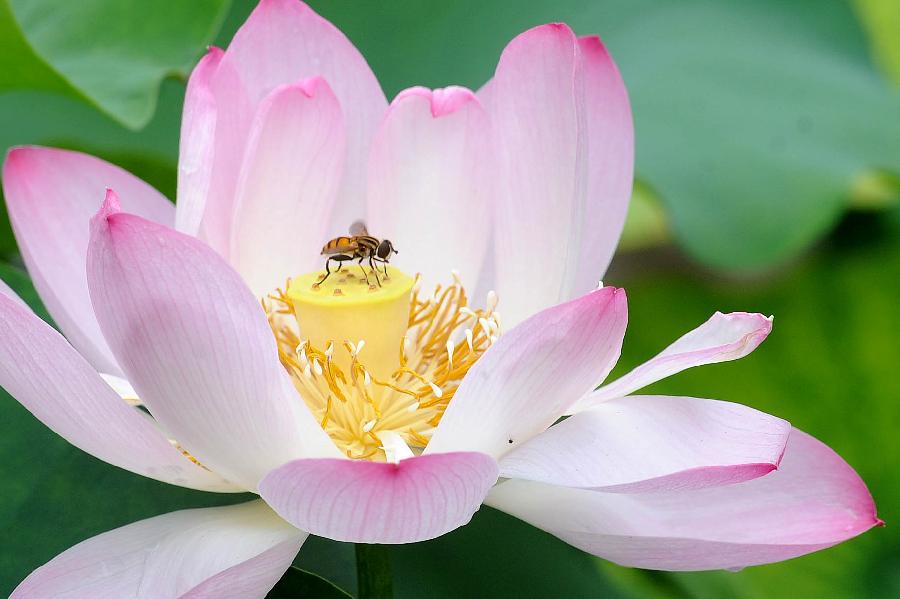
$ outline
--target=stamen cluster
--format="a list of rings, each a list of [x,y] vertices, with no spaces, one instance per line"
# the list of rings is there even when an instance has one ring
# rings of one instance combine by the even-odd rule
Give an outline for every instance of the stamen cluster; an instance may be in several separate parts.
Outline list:
[[[412,291],[407,331],[398,348],[398,367],[387,380],[377,377],[365,366],[365,340],[332,340],[324,348],[316,347],[297,330],[293,304],[283,290],[278,290],[262,303],[277,340],[281,362],[290,375],[299,393],[330,437],[350,458],[384,461],[389,457],[385,450],[387,436],[398,436],[415,454],[424,449],[466,373],[501,333],[496,294],[489,292],[485,309],[470,309],[465,290],[454,273],[454,282],[446,286],[439,285],[427,297],[421,293],[421,280],[418,275]],[[349,367],[342,368],[334,358],[336,350],[346,352],[350,358]]]

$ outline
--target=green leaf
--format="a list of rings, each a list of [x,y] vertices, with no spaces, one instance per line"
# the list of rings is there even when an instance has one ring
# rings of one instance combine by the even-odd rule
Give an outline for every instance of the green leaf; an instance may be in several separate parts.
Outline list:
[[[214,37],[228,9],[228,0],[204,0],[157,2],[106,0],[0,0],[0,90],[28,89],[57,92],[88,101],[126,126],[135,129],[145,126],[155,110],[160,83],[167,76],[185,77],[203,49]]]
[[[854,5],[868,34],[872,51],[880,65],[893,79],[896,84],[900,85],[900,38],[897,34],[900,29],[900,4],[894,0],[855,0]]]
[[[334,584],[318,575],[296,567],[292,567],[287,570],[282,578],[268,594],[266,599],[296,599],[300,598],[333,599],[353,599],[351,595]]]

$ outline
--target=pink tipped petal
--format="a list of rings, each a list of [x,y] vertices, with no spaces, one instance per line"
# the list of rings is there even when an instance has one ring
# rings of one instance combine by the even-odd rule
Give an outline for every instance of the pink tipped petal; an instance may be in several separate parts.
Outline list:
[[[217,118],[216,100],[211,83],[224,51],[212,46],[192,72],[186,88],[180,139],[178,170],[178,183],[175,225],[178,231],[197,236],[203,215],[210,186],[215,153],[215,137]]]
[[[616,65],[600,40],[596,36],[579,38],[584,74],[585,98],[584,102],[587,146],[587,192],[581,236],[581,247],[574,292],[581,293],[592,289],[603,276],[615,250],[624,225],[632,189],[634,157],[634,136],[632,116],[626,88]]]
[[[276,88],[261,104],[252,128],[237,192],[237,203],[232,232],[231,262],[242,275],[250,288],[259,298],[286,284],[285,279],[319,267],[321,239],[328,234],[328,221],[336,199],[345,151],[344,129],[340,106],[328,85],[322,78],[314,78]]]
[[[120,168],[89,155],[63,150],[30,146],[11,149],[3,168],[3,187],[10,218],[20,250],[34,284],[49,313],[72,344],[100,371],[117,374],[121,372],[98,326],[89,297],[85,272],[85,259],[89,236],[89,221],[102,201],[107,188],[115,188],[123,195],[126,209],[154,221],[169,225],[174,221],[174,206],[152,187]]]
[[[332,216],[331,235],[343,233],[351,222],[364,214],[365,172],[371,140],[387,106],[384,95],[374,75],[363,57],[343,33],[303,3],[296,0],[263,0],[236,34],[227,50],[225,61],[231,63],[239,74],[253,104],[260,101],[278,86],[291,83],[305,77],[321,76],[329,82],[339,102],[345,118],[346,136],[346,167],[340,195],[341,199]]]
[[[395,464],[364,461],[321,459],[297,460],[274,470],[260,483],[259,490],[264,500],[287,521],[314,534],[340,541],[389,544],[416,542],[437,537],[466,524],[481,504],[488,491],[497,479],[497,464],[491,457],[478,453],[461,452],[420,456],[402,460]]]
[[[581,412],[556,425],[504,456],[500,463],[502,477],[519,478],[557,485],[598,489],[611,492],[663,491],[691,489],[740,482],[764,475],[775,469],[781,460],[791,427],[786,421],[742,405],[727,402],[684,397],[632,396],[600,404],[593,409]]]
[[[488,179],[492,174],[488,166],[488,123],[486,113],[471,91],[457,86],[432,91],[424,88],[413,88],[402,92],[392,104],[375,140],[369,167],[368,222],[371,232],[395,241],[400,252],[395,261],[405,269],[424,274],[423,286],[427,289],[449,278],[452,270],[458,270],[465,285],[471,290],[477,283],[490,236],[490,221]]]
[[[689,491],[619,494],[555,486],[511,479],[494,488],[486,503],[522,519],[590,553],[626,566],[665,570],[733,569],[783,560],[826,548],[851,538],[878,524],[873,501],[860,476],[826,445],[793,428],[779,469],[765,476],[737,484]]]
[[[712,317],[699,327],[681,337],[656,356],[615,381],[586,396],[572,408],[572,412],[589,409],[605,401],[625,396],[657,381],[692,367],[734,360],[744,357],[756,349],[772,330],[772,320],[760,314],[739,312],[726,314],[717,311]]]
[[[32,573],[13,592],[11,599],[55,597],[113,598],[136,597],[144,598],[239,599],[264,598],[287,569],[308,535],[292,527],[277,516],[260,500],[231,506],[178,511],[140,521],[99,535],[75,545]]]
[[[426,449],[426,454],[453,451],[477,451],[498,457],[522,444],[554,423],[573,402],[604,379],[618,359],[627,322],[627,304],[624,290],[608,287],[540,312],[502,336],[467,373]]]
[[[534,313],[569,298],[577,270],[587,182],[586,159],[587,142],[583,109],[584,84],[577,38],[567,25],[551,24],[532,29],[513,39],[503,52],[491,85],[489,112],[491,116],[496,158],[493,175],[496,179],[495,220],[496,289],[502,299],[506,325],[512,326]]]
[[[109,201],[94,221],[88,260],[88,272],[91,294],[101,325],[125,372],[149,410],[181,444],[205,465],[252,490],[266,472],[297,457],[334,455],[338,452],[302,402],[279,363],[275,340],[261,306],[236,273],[202,242],[133,215],[116,212]]]
[[[257,102],[251,100],[234,64],[226,60],[224,54],[210,82],[210,87],[215,99],[215,129],[211,164],[203,166],[210,170],[209,183],[204,202],[202,217],[197,235],[227,260],[229,256],[237,186],[249,135],[257,107]]]
[[[194,464],[177,449],[144,414],[126,404],[101,378],[93,368],[66,341],[62,336],[20,303],[5,295],[0,295],[0,385],[48,427],[77,447],[109,463],[142,475],[169,483],[196,489],[226,492],[243,490],[213,473]]]

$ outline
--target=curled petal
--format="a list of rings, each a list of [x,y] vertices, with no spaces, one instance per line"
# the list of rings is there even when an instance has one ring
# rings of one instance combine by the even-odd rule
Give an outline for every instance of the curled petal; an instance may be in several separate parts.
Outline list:
[[[28,146],[11,149],[3,166],[3,188],[9,214],[19,248],[35,286],[48,311],[72,345],[99,371],[122,374],[97,324],[87,287],[85,260],[89,235],[89,221],[102,201],[107,188],[113,187],[123,192],[126,210],[171,227],[174,221],[175,207],[155,189],[119,167],[82,153],[43,147]]]
[[[609,492],[684,490],[740,482],[762,476],[778,468],[791,428],[785,421],[739,404],[686,397],[632,396],[609,401],[579,413],[554,426],[503,457],[500,462],[502,476],[525,479],[557,485],[597,489]]]
[[[470,452],[425,455],[401,460],[396,464],[336,459],[310,459],[293,461],[269,473],[259,486],[260,495],[284,518],[296,526],[317,535],[340,541],[391,544],[421,541],[437,537],[467,523],[480,506],[489,489],[497,480],[497,463],[488,455]]]
[[[624,224],[632,189],[634,158],[634,130],[628,94],[618,69],[602,42],[595,36],[583,37],[578,40],[584,75],[584,105],[585,119],[587,188],[576,279],[572,291],[577,294],[591,290],[603,276],[619,240]]]
[[[214,470],[252,491],[265,473],[288,460],[306,456],[337,455],[337,451],[295,391],[279,361],[275,341],[262,308],[235,271],[201,241],[119,210],[113,193],[92,223],[93,232],[88,259],[88,272],[91,294],[101,325],[128,378],[151,413],[192,455]]]
[[[289,566],[307,536],[279,518],[260,500],[232,506],[179,511],[144,520],[104,533],[75,545],[32,573],[12,592],[11,599],[47,597],[173,597],[196,599],[264,598]]]
[[[572,403],[603,380],[618,359],[627,321],[627,304],[624,290],[608,287],[540,312],[500,337],[468,372],[459,386],[425,452],[478,451],[498,457],[543,431],[560,417]]]
[[[364,208],[366,165],[372,138],[387,106],[384,95],[374,75],[363,57],[344,34],[302,2],[295,0],[262,0],[235,35],[227,50],[223,62],[236,73],[247,93],[250,104],[254,106],[278,86],[293,83],[303,78],[320,76],[327,80],[338,100],[345,118],[346,136],[346,166],[340,192],[341,200],[332,216],[331,234],[342,233],[353,220],[363,217]]]
[[[830,448],[803,432],[793,428],[779,469],[765,476],[737,484],[687,491],[631,493],[609,493],[509,479],[493,489],[486,503],[522,519],[583,550],[622,565],[659,570],[693,570],[732,569],[784,560],[823,549],[858,535],[881,522],[876,518],[874,502],[860,477]]]
[[[345,136],[340,106],[327,83],[320,76],[275,89],[261,104],[252,127],[237,191],[237,202],[232,230],[231,262],[259,298],[284,285],[287,278],[317,268],[321,262],[319,255],[320,241],[328,233],[327,224],[336,199],[345,152]]]
[[[217,120],[217,111],[215,95],[211,86],[211,82],[224,52],[219,48],[211,47],[192,72],[186,88],[179,148],[177,201],[175,223],[176,230],[192,235],[198,235],[210,187],[215,154],[215,136]]]
[[[514,325],[533,313],[562,301],[574,285],[587,186],[585,125],[583,108],[584,84],[577,39],[567,25],[553,24],[531,29],[512,40],[501,56],[488,94],[495,156],[495,252],[496,288],[504,302],[504,315],[508,325]]]
[[[734,360],[744,357],[756,349],[772,330],[772,319],[759,314],[738,312],[726,314],[717,311],[711,318],[699,327],[681,337],[652,359],[611,383],[586,396],[572,408],[572,412],[588,409],[608,400],[624,396],[657,381],[692,367]]]
[[[401,92],[392,104],[375,139],[369,165],[368,212],[367,219],[371,230],[385,238],[402,241],[397,248],[402,252],[398,258],[406,269],[424,274],[423,287],[427,289],[448,278],[452,270],[458,270],[466,287],[472,289],[478,281],[490,234],[489,188],[488,118],[480,103],[471,91],[457,86],[443,89],[412,88]]]

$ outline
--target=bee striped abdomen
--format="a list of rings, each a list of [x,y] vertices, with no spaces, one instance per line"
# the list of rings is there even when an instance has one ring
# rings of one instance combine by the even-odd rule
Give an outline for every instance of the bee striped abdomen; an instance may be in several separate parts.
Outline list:
[[[359,247],[355,237],[342,236],[332,239],[325,244],[322,249],[321,254],[325,255],[356,251]]]

